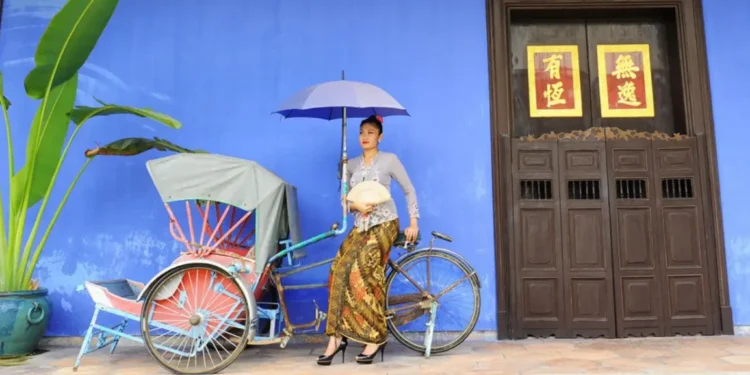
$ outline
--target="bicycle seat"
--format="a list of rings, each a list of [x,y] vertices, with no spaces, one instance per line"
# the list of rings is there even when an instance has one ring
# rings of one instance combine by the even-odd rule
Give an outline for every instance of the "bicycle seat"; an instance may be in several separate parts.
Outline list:
[[[435,237],[443,240],[448,242],[452,242],[453,241],[451,237],[449,236],[436,231],[432,231],[431,233],[433,237]]]
[[[400,231],[393,245],[395,247],[406,248],[406,237],[404,232]],[[416,240],[410,243],[409,242],[409,247],[411,247],[415,246],[420,242],[421,238],[421,231],[418,235]]]

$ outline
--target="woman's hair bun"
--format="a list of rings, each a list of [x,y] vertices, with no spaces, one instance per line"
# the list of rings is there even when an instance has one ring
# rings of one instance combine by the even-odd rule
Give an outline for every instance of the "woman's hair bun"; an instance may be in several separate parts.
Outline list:
[[[372,115],[367,118],[363,120],[362,121],[360,125],[361,126],[368,123],[373,125],[377,127],[380,133],[382,134],[383,130],[383,117],[379,115]]]

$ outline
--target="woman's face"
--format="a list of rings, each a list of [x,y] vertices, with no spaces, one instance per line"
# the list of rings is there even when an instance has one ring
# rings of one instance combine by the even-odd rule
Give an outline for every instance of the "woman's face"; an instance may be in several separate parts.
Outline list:
[[[360,144],[363,150],[366,150],[376,148],[378,143],[382,139],[382,135],[376,126],[372,124],[366,123],[360,127],[360,134],[359,138]]]

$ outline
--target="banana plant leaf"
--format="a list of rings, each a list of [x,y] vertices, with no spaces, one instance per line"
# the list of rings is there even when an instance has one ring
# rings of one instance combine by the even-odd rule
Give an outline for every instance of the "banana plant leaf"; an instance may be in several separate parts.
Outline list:
[[[24,83],[27,95],[35,99],[40,99],[47,95],[49,90],[69,80],[84,64],[97,43],[104,29],[108,23],[118,3],[118,0],[69,0],[63,8],[53,17],[41,38],[34,57],[35,67],[26,77]]]
[[[147,108],[139,108],[110,104],[105,103],[97,99],[97,100],[103,106],[99,107],[77,106],[70,112],[69,117],[75,124],[80,126],[83,122],[90,118],[101,116],[106,116],[120,114],[129,114],[152,119],[163,124],[175,129],[182,128],[181,122],[169,116],[152,110]]]
[[[62,150],[68,131],[70,120],[67,115],[72,109],[75,103],[78,77],[75,73],[71,79],[53,89],[48,96],[48,106],[40,105],[33,120],[27,142],[26,151],[26,164],[13,177],[11,181],[12,186],[11,190],[15,217],[16,212],[33,206],[42,199],[48,189],[57,166],[60,161]],[[25,186],[28,178],[31,178],[29,192],[28,203],[26,207],[22,207]],[[34,159],[33,176],[29,177],[30,170],[28,163]]]
[[[163,139],[157,138],[150,139],[134,137],[135,138],[125,138],[114,141],[106,145],[84,151],[87,158],[104,155],[113,156],[131,156],[140,154],[153,149],[160,151],[170,151],[182,153],[205,153],[205,151],[188,149]]]
[[[75,106],[79,70],[83,67],[99,40],[118,4],[119,0],[65,0],[63,6],[52,18],[37,44],[33,68],[24,79],[25,93],[33,99],[42,100],[30,127],[23,166],[19,171],[14,168],[14,143],[10,136],[11,126],[6,112],[12,103],[3,95],[2,78],[0,73],[0,109],[5,110],[8,161],[10,165],[10,212],[6,216],[0,198],[0,292],[34,289],[39,286],[32,279],[39,258],[54,227],[76,184],[95,155],[135,155],[152,149],[181,152],[195,152],[158,138],[141,140],[133,138],[113,142],[106,146],[87,151],[88,158],[70,183],[45,228],[40,228],[55,183],[70,146],[87,120],[94,117],[121,114],[135,115],[153,120],[175,129],[181,128],[182,124],[173,118],[149,109],[142,109],[99,102],[101,107]],[[40,206],[30,231],[26,226],[31,207],[39,202]],[[39,240],[36,236],[40,229],[44,232]],[[69,133],[71,121],[75,124]],[[5,216],[10,220],[6,225]]]
[[[10,100],[2,94],[3,102],[3,107],[4,105],[6,111],[10,108],[11,104]],[[0,72],[0,94],[4,92],[4,82],[2,72]]]

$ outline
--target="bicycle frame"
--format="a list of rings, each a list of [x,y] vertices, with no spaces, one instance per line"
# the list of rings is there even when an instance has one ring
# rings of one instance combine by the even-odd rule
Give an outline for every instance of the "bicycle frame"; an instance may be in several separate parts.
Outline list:
[[[331,263],[335,258],[326,259],[304,266],[293,266],[272,270],[273,261],[280,259],[301,246],[289,246],[271,259],[264,270],[263,274],[270,278],[277,290],[278,302],[276,310],[281,314],[284,321],[285,328],[282,335],[276,336],[276,328],[274,316],[269,309],[263,309],[264,302],[257,302],[260,316],[271,320],[271,324],[268,337],[256,336],[255,344],[271,344],[280,343],[283,349],[293,335],[307,329],[314,328],[317,332],[327,314],[319,310],[317,303],[313,300],[315,307],[315,318],[311,321],[299,324],[292,323],[289,317],[289,313],[284,294],[288,290],[303,290],[328,288],[328,283],[321,283],[285,286],[282,281],[286,277],[313,269]],[[427,323],[427,333],[425,337],[426,354],[429,358],[437,306],[437,299],[469,278],[478,279],[475,272],[470,273],[435,295],[429,293],[429,283],[426,290],[407,274],[398,264],[407,257],[420,252],[442,252],[447,253],[468,264],[461,256],[449,250],[434,247],[435,236],[427,248],[415,249],[413,245],[404,247],[393,247],[406,250],[404,254],[395,259],[389,257],[386,273],[399,272],[420,292],[411,294],[389,297],[389,304],[406,304],[397,308],[392,308],[386,311],[386,317],[391,320],[398,312],[411,309],[415,312],[399,320],[398,325],[405,324],[429,313],[431,317]],[[312,243],[329,237],[324,234],[313,238],[307,243]],[[430,269],[428,261],[428,284]],[[266,279],[261,275],[259,282]]]

